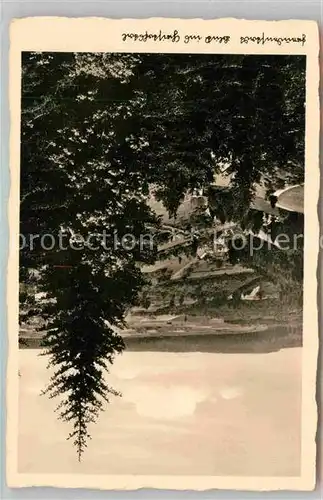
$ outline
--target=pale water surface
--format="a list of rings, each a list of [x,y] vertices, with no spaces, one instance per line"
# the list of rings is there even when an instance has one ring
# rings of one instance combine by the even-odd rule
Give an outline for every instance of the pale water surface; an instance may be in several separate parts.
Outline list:
[[[145,352],[126,352],[117,358],[108,381],[124,395],[120,398],[114,398],[91,431],[92,437],[82,462],[78,463],[73,444],[65,439],[70,427],[58,420],[53,410],[56,403],[39,394],[51,375],[46,368],[47,360],[39,355],[39,350],[30,349],[20,350],[19,447],[19,473],[64,473],[166,475],[175,475],[296,476],[300,474],[301,408],[301,348],[291,348],[269,353]]]

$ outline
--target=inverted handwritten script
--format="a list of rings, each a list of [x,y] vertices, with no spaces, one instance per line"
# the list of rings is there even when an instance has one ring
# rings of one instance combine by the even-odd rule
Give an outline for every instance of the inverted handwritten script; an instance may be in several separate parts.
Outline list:
[[[214,43],[223,44],[228,44],[232,39],[231,35],[221,35],[215,34],[201,35],[197,33],[192,33],[180,34],[178,30],[174,30],[170,33],[166,33],[161,30],[156,33],[148,32],[147,30],[143,33],[122,33],[122,41],[145,42],[149,41],[158,42],[165,42],[178,43],[182,40],[185,44],[194,43],[210,44]],[[247,35],[239,36],[240,44],[249,44],[264,45],[270,43],[272,43],[280,46],[286,44],[300,44],[304,46],[306,42],[306,36],[305,34],[295,37],[277,37],[268,35],[263,32],[257,36],[251,36]]]

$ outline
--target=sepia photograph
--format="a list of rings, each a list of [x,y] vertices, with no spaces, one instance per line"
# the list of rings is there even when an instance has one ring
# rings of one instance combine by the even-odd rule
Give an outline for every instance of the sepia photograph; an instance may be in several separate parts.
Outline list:
[[[20,58],[19,287],[19,328],[16,373],[18,391],[17,442],[17,475],[158,476],[160,488],[165,477],[181,477],[185,489],[185,477],[301,478],[304,464],[303,445],[304,348],[309,329],[304,327],[304,304],[311,299],[304,289],[305,249],[312,244],[312,279],[316,279],[316,240],[306,240],[304,195],[310,167],[306,162],[307,55],[295,54],[210,53],[143,52],[133,51],[21,51]],[[309,434],[310,447],[316,436]],[[314,414],[309,429],[316,425]],[[315,395],[315,386],[306,386]]]

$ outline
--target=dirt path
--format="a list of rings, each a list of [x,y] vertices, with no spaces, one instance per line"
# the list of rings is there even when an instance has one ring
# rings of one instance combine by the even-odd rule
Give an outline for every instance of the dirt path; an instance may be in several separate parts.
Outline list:
[[[297,186],[292,186],[276,192],[275,195],[278,199],[276,206],[283,209],[290,211],[294,211],[300,213],[304,213],[304,185],[295,185]]]

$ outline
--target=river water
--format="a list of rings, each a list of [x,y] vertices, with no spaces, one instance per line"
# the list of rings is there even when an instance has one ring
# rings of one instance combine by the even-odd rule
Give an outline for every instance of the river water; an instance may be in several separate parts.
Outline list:
[[[50,373],[46,368],[47,360],[35,349],[20,349],[19,446],[19,473],[59,473],[174,475],[296,476],[300,473],[301,409],[301,347],[278,349],[226,349],[222,348],[204,352],[174,348],[178,352],[130,349],[116,359],[108,379],[111,385],[122,392],[122,398],[113,398],[96,425],[90,429],[92,437],[82,462],[78,463],[73,444],[65,439],[71,428],[59,420],[54,412],[55,402],[39,394],[48,380]]]

